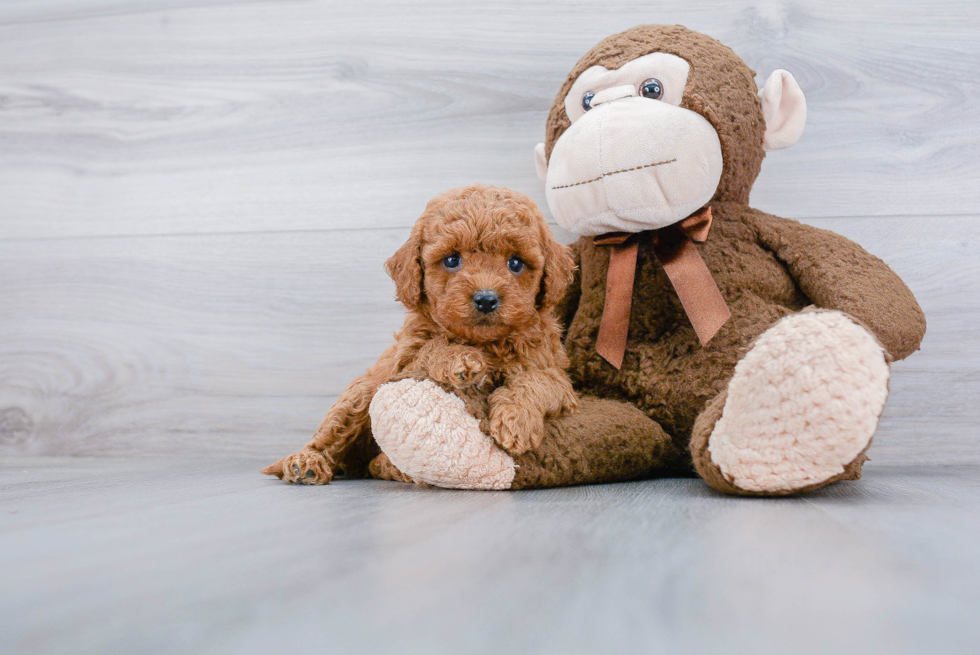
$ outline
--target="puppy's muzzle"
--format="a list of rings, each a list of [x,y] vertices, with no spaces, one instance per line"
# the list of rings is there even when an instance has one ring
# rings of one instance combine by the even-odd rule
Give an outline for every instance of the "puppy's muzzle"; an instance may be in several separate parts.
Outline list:
[[[494,290],[487,289],[483,289],[476,292],[472,297],[472,301],[477,310],[484,314],[489,314],[495,311],[499,305],[499,297]]]

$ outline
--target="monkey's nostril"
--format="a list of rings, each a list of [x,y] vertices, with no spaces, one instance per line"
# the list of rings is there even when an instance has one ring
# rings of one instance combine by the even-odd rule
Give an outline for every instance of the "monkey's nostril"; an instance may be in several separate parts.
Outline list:
[[[484,289],[478,291],[473,295],[472,300],[477,310],[484,314],[488,314],[496,310],[499,304],[499,298],[495,291]]]

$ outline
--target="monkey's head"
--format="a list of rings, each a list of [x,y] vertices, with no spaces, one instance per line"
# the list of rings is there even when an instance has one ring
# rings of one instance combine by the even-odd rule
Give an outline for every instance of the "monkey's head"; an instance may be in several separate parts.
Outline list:
[[[792,146],[801,136],[806,116],[806,102],[796,80],[786,71],[776,70],[758,92],[752,70],[729,48],[710,37],[679,26],[639,26],[605,39],[587,53],[571,71],[551,108],[547,124],[546,142],[535,147],[538,174],[546,183],[546,197],[555,219],[563,228],[587,237],[614,231],[633,232],[660,228],[680,221],[711,201],[746,203],[766,151]]]

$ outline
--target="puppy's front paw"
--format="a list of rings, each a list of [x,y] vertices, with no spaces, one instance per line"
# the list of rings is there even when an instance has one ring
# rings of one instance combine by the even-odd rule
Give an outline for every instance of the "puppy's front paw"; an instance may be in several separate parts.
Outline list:
[[[545,431],[544,418],[542,413],[519,403],[501,402],[491,402],[489,428],[490,434],[503,449],[514,457],[540,445],[544,437]]]
[[[329,463],[322,453],[311,449],[304,449],[294,454],[290,455],[262,470],[262,474],[273,475],[287,482],[301,484],[327,484],[332,480],[333,474]]]
[[[433,381],[454,388],[463,388],[477,385],[481,383],[489,366],[488,362],[482,352],[472,347],[455,347],[447,350],[442,357],[431,363],[428,372]]]

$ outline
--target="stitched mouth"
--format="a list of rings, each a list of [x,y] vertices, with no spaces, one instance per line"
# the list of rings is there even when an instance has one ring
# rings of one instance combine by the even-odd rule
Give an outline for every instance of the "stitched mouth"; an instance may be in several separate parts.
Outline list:
[[[609,176],[663,165],[676,162],[676,157],[675,159],[652,163],[604,173],[592,179],[574,183],[552,187],[552,190],[567,188],[583,185],[595,182]]]

